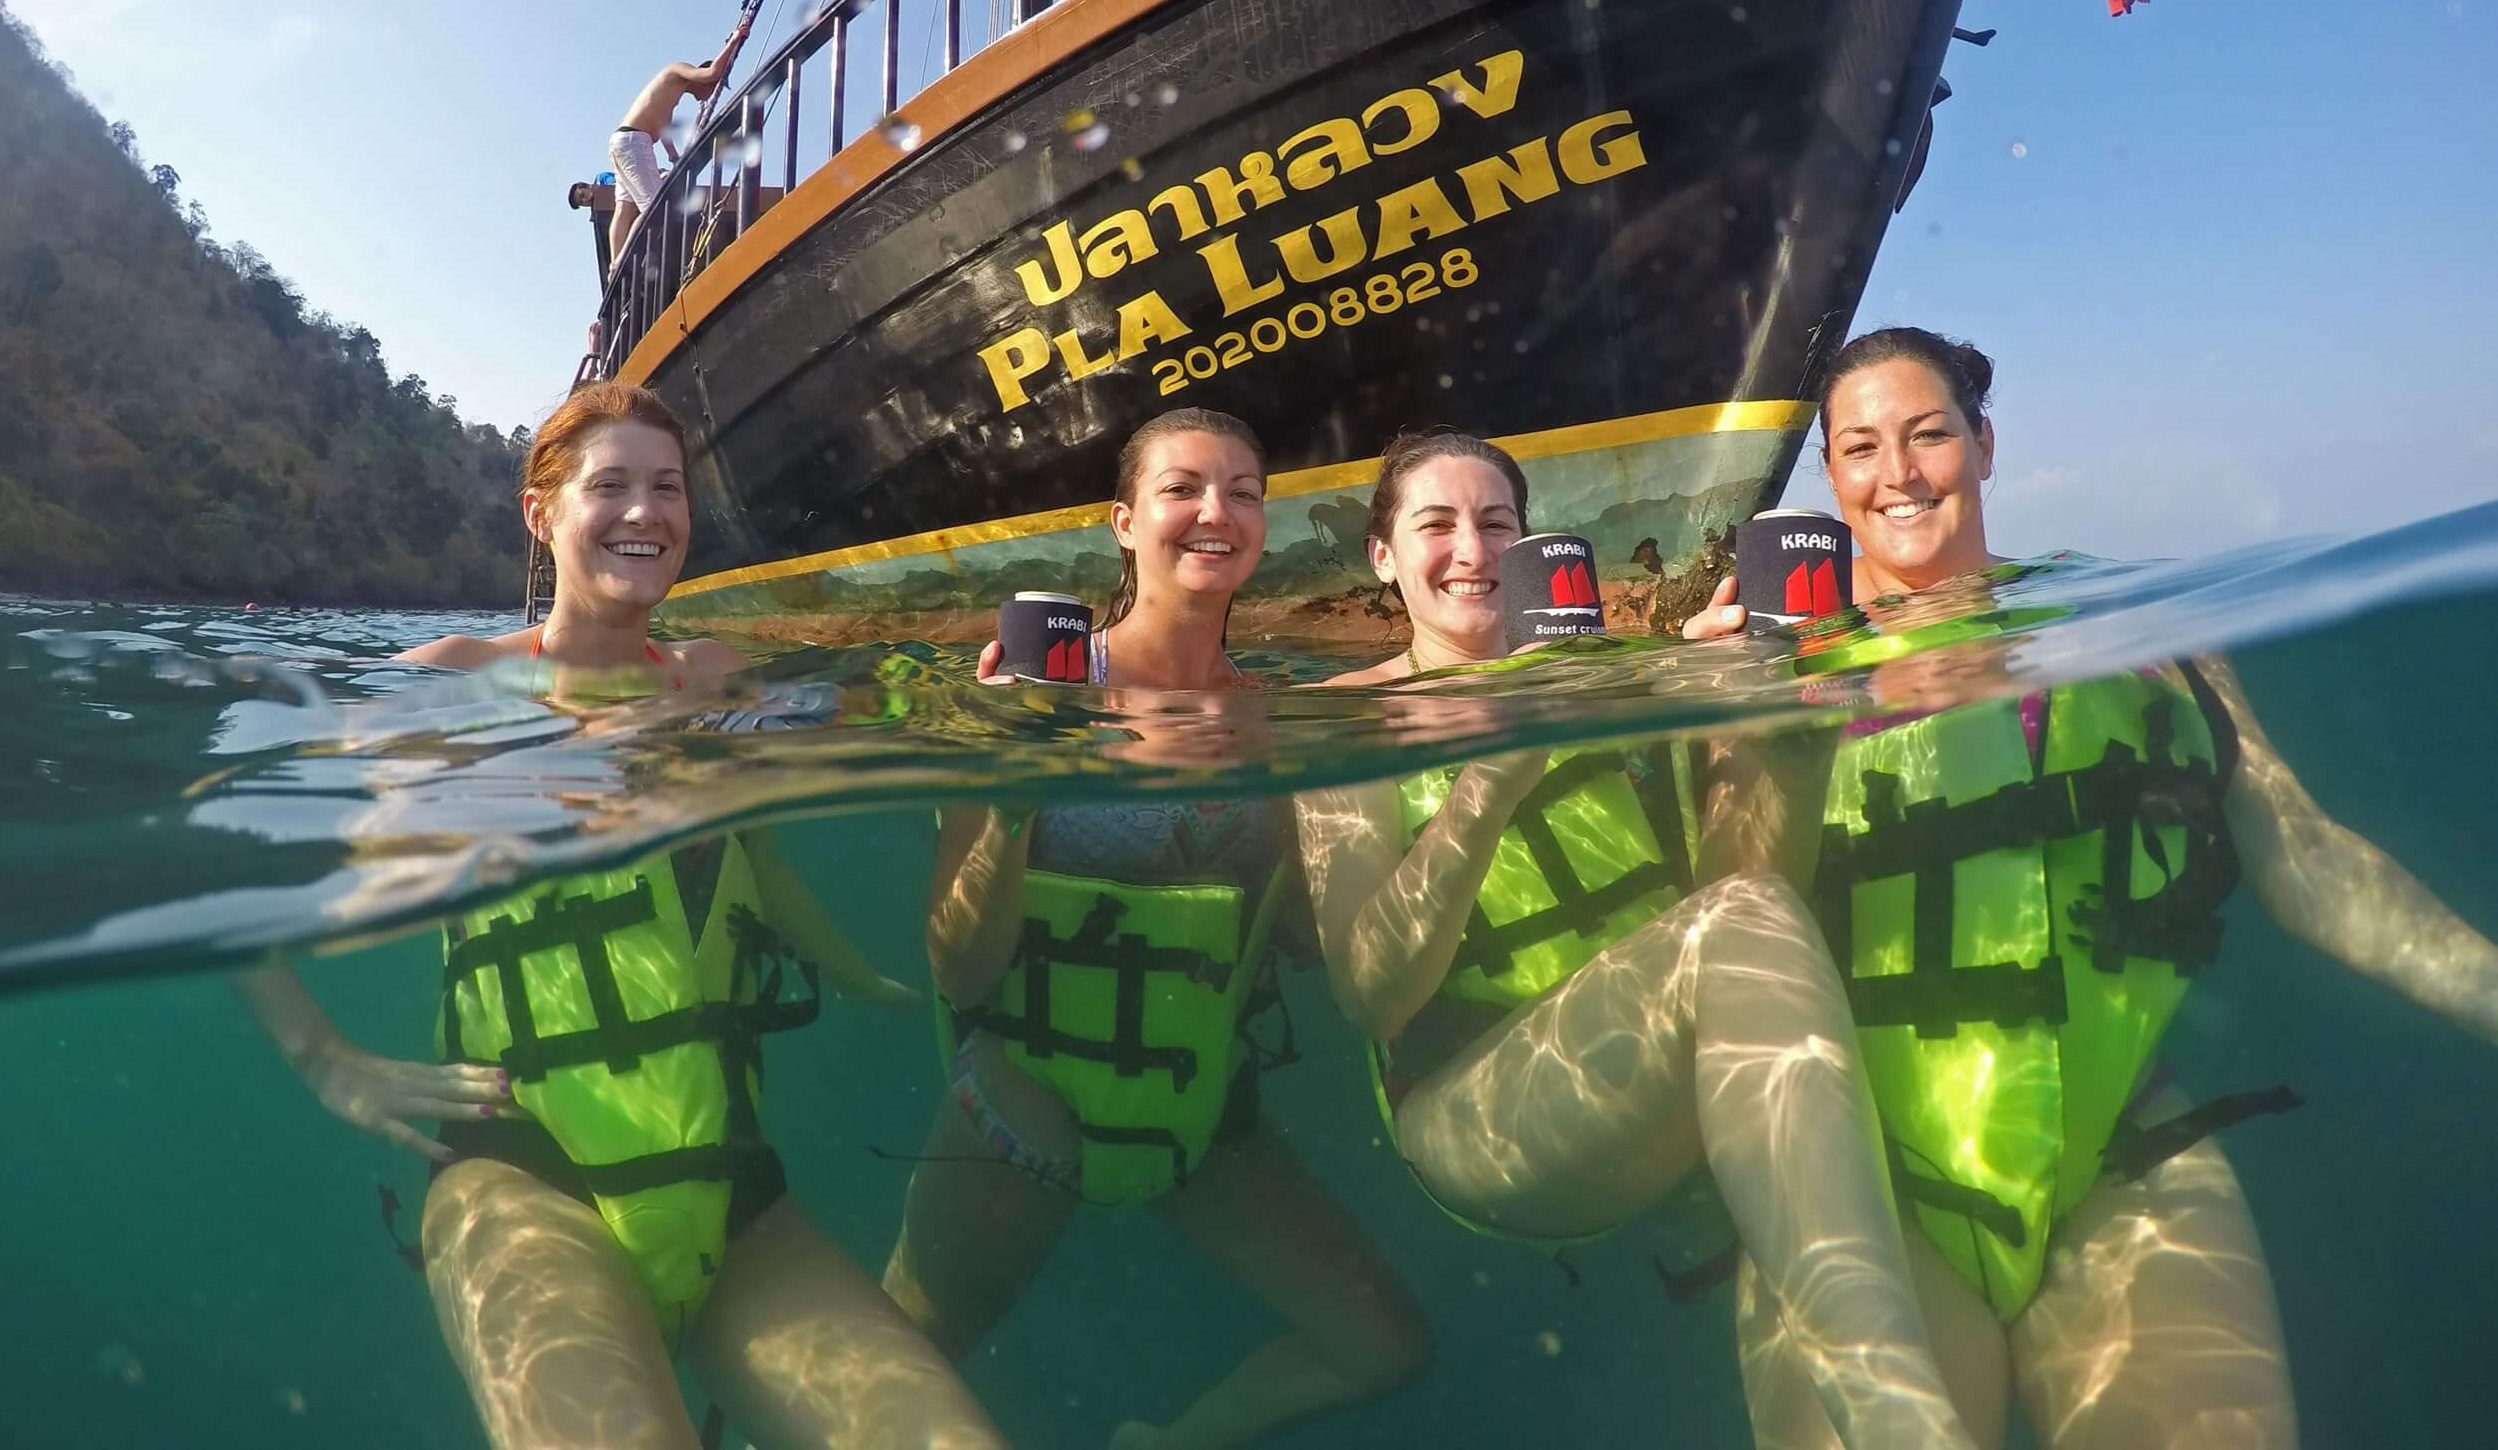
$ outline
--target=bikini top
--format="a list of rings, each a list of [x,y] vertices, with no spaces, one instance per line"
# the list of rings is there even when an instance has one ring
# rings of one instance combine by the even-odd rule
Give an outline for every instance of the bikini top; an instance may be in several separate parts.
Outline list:
[[[682,690],[684,686],[681,676],[669,669],[669,660],[653,643],[646,639],[644,647],[646,656],[650,662],[666,672],[672,690]],[[529,657],[533,663],[541,657],[543,650],[543,635],[545,626],[541,624],[532,631],[529,653]]]

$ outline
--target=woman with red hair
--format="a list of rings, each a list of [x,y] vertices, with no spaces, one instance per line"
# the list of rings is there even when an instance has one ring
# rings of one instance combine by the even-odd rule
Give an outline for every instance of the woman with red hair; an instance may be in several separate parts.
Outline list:
[[[333,1113],[436,1160],[422,1218],[422,1260],[443,1330],[495,1446],[697,1445],[672,1361],[681,1349],[721,1409],[755,1445],[991,1446],[1003,1441],[947,1363],[885,1294],[788,1199],[782,1167],[756,1121],[761,1036],[813,1019],[815,994],[783,995],[789,980],[893,990],[858,959],[763,832],[745,832],[532,886],[447,924],[441,1064],[388,1061],[346,1042],[289,969],[249,973],[239,988],[299,1072]],[[682,570],[690,534],[684,430],[657,396],[604,382],[575,391],[536,434],[522,477],[522,515],[556,564],[556,600],[544,623],[491,638],[450,636],[406,652],[409,662],[471,670],[528,660],[536,693],[577,693],[585,685],[697,689],[745,666],[743,655],[719,641],[654,642],[648,622]],[[438,1118],[437,1138],[409,1126]]]

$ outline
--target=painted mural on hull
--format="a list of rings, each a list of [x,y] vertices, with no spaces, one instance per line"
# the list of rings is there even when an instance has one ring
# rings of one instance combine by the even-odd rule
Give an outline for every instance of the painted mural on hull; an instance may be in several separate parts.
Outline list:
[[[1270,540],[1247,623],[1279,634],[1326,635],[1375,628],[1385,604],[1362,563],[1361,524],[1378,451],[1400,427],[1447,423],[1506,441],[1530,472],[1536,522],[1595,540],[1609,593],[1669,590],[1723,528],[1774,498],[1801,442],[1817,358],[1842,336],[1891,206],[1956,7],[1909,0],[1754,0],[1748,4],[1272,0],[1206,0],[1162,8],[923,149],[785,245],[648,372],[696,425],[705,524],[680,616],[793,615],[819,636],[964,633],[1019,587],[1106,594],[1118,571],[1104,518],[1117,449],[1135,425],[1173,406],[1213,407],[1248,419],[1270,446]]]

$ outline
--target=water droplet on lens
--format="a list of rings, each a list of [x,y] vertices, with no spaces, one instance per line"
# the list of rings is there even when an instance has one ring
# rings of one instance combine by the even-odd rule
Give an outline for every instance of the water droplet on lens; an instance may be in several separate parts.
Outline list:
[[[1744,6],[1731,7],[1728,13],[1730,20],[1738,24],[1745,23],[1748,19],[1748,13]]]
[[[2011,143],[2009,150],[2012,157],[2016,159],[2025,158],[2028,154],[2028,148],[2025,142],[2017,140]]]
[[[764,151],[764,143],[760,135],[749,133],[740,139],[735,149],[735,162],[742,169],[760,164]]]
[[[1479,1269],[1472,1272],[1470,1276],[1470,1281],[1473,1287],[1480,1289],[1489,1288],[1492,1281],[1488,1272]]]
[[[1496,300],[1485,303],[1485,308],[1487,315],[1496,316],[1501,313],[1501,304]]]
[[[917,124],[895,113],[879,121],[878,130],[888,143],[905,152],[915,149],[922,137],[922,130]]]
[[[1781,217],[1774,224],[1774,231],[1781,237],[1792,237],[1797,229],[1797,225],[1793,218]]]
[[[1562,1350],[1562,1341],[1560,1335],[1555,1331],[1549,1329],[1542,1332],[1537,1336],[1536,1343],[1539,1352],[1548,1358],[1558,1357]]]
[[[525,854],[507,842],[490,840],[478,844],[472,856],[472,874],[480,884],[497,886],[510,883],[520,875]]]
[[[1454,377],[1445,373],[1438,376],[1437,382],[1439,387],[1444,390],[1454,389]]]
[[[1895,137],[1886,141],[1884,147],[1886,155],[1895,156],[1899,155],[1903,149],[1902,143]]]
[[[1876,87],[1877,94],[1884,96],[1891,96],[1895,90],[1895,83],[1891,80],[1886,78],[1878,81]]]
[[[1482,308],[1478,305],[1471,305],[1466,309],[1465,318],[1470,323],[1475,323],[1481,321],[1483,314]]]
[[[116,1379],[125,1386],[135,1387],[144,1382],[145,1376],[144,1368],[129,1347],[119,1342],[112,1342],[102,1347],[96,1355],[95,1362],[97,1369],[108,1378]]]
[[[300,1417],[306,1413],[307,1403],[301,1390],[291,1387],[284,1388],[279,1397],[281,1403],[291,1415]]]
[[[675,206],[680,215],[691,216],[697,214],[703,209],[704,199],[702,193],[690,187],[678,197]]]
[[[1179,99],[1180,93],[1176,85],[1166,82],[1154,88],[1153,97],[1157,104],[1166,107],[1176,104]]]
[[[1518,339],[1513,344],[1513,350],[1522,356],[1530,351],[1530,344],[1524,339]]]
[[[1143,97],[1138,92],[1130,91],[1125,94],[1123,99],[1126,106],[1132,109],[1140,107],[1143,103]]]
[[[1028,141],[1022,131],[1009,129],[1003,136],[1003,146],[1008,155],[1017,154],[1026,148]]]
[[[1131,181],[1140,180],[1144,173],[1144,169],[1139,161],[1132,157],[1122,159],[1119,168],[1122,175]]]
[[[1063,129],[1077,150],[1087,152],[1096,151],[1109,140],[1110,126],[1089,109],[1079,109],[1068,114],[1063,123]]]

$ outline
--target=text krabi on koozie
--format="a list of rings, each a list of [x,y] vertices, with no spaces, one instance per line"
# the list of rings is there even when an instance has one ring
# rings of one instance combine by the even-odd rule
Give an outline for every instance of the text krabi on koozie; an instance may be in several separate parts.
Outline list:
[[[1002,649],[999,672],[1034,681],[1057,683],[1086,683],[1090,676],[1090,644],[1093,616],[1091,608],[1071,595],[1024,590],[1014,595],[999,611],[998,636]]]
[[[1500,587],[1506,644],[1512,650],[1545,640],[1606,632],[1592,545],[1581,537],[1558,533],[1544,533],[1521,539],[1504,550],[1500,563]]]
[[[1833,613],[1853,605],[1853,538],[1847,524],[1827,514],[1806,509],[1778,509],[1762,512],[1738,525],[1736,533],[1736,571],[1738,600],[1752,616],[1783,624],[1794,624]]]

